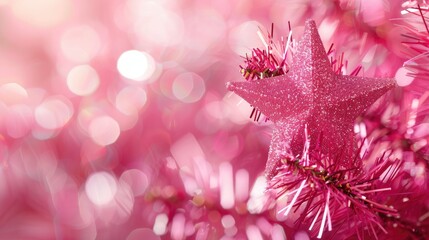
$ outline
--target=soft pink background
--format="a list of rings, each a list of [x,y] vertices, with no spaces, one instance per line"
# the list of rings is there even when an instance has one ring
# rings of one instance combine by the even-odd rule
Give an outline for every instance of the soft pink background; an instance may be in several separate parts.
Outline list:
[[[242,237],[283,239],[283,232],[296,239],[307,239],[306,233],[293,231],[272,222],[275,216],[263,215],[249,215],[257,200],[263,190],[263,184],[250,193],[258,176],[262,176],[271,133],[268,123],[254,124],[248,119],[251,109],[248,104],[225,90],[225,82],[242,80],[238,65],[242,63],[241,57],[253,48],[263,46],[256,32],[274,23],[274,37],[287,36],[289,20],[294,30],[294,38],[299,38],[305,18],[316,20],[326,49],[333,42],[349,61],[350,70],[361,63],[367,76],[393,77],[408,56],[403,55],[399,28],[392,19],[400,17],[400,1],[334,1],[289,1],[279,0],[257,1],[126,0],[0,0],[0,239],[157,239],[159,234],[166,238],[180,239],[186,236],[204,236],[204,220],[218,228],[217,237],[230,236]],[[199,213],[188,204],[204,204],[210,211]]]

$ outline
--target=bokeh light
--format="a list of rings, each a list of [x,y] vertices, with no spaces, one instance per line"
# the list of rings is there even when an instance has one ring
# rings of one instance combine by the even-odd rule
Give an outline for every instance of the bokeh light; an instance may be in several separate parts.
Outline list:
[[[406,67],[401,67],[403,68],[399,68],[395,75],[395,79],[398,85],[402,87],[404,87],[409,85],[413,82],[414,78],[412,75],[412,71],[411,73]]]
[[[310,239],[307,233],[303,231],[300,231],[296,233],[294,237],[294,240],[310,240]]]
[[[160,214],[156,216],[155,222],[153,228],[154,233],[158,235],[163,235],[166,233],[168,221],[168,216],[165,214]]]
[[[57,129],[62,127],[70,120],[73,115],[73,106],[69,100],[61,96],[55,96],[47,99],[40,104],[35,110],[35,119],[39,126],[48,129]]]
[[[172,91],[175,97],[179,100],[186,103],[192,103],[197,101],[201,99],[205,92],[205,87],[204,80],[198,75],[194,73],[183,73],[176,77],[172,85]]]
[[[124,114],[129,115],[134,115],[138,113],[142,107],[146,104],[147,98],[146,92],[141,88],[137,87],[129,86],[120,90],[120,92],[116,95],[115,104],[116,108],[121,112]]]
[[[232,177],[233,171],[232,167],[229,163],[225,162],[220,165],[219,170],[219,176],[220,196],[221,198],[220,203],[223,208],[228,209],[233,207],[235,202],[234,196],[233,181],[233,175]]]
[[[100,81],[97,72],[89,65],[80,65],[73,68],[69,73],[67,77],[67,85],[70,91],[77,95],[81,96],[85,96],[89,95],[93,93],[97,90]]]
[[[101,116],[94,118],[91,122],[88,129],[89,130],[89,134],[92,140],[96,143],[102,146],[110,145],[111,144],[115,142],[118,138],[120,134],[120,129],[119,125],[116,120],[109,116]]]
[[[144,172],[137,169],[131,169],[126,171],[121,175],[120,180],[128,184],[133,192],[134,196],[138,196],[143,195],[148,187],[150,182],[148,177]]]
[[[124,77],[133,80],[138,81],[142,81],[146,80],[151,77],[155,70],[155,63],[152,57],[147,53],[135,50],[130,50],[122,53],[118,59],[117,64],[117,68],[120,74]]]
[[[258,240],[263,240],[263,238],[262,234],[260,230],[257,226],[253,225],[251,225],[246,227],[246,231],[247,239]]]
[[[116,194],[117,190],[117,184],[115,178],[110,174],[106,172],[98,172],[89,176],[85,184],[85,190],[86,194],[93,204],[98,206],[102,206],[112,202]]]

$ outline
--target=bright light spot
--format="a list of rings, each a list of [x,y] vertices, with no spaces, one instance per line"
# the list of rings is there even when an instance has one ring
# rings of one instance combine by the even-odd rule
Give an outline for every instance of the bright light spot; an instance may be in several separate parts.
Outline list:
[[[124,88],[117,94],[115,102],[115,105],[118,110],[124,114],[129,115],[136,115],[139,111],[145,104],[147,100],[147,96],[145,91],[143,89],[136,87],[129,86]]]
[[[395,75],[395,79],[398,85],[403,87],[406,86],[410,85],[413,82],[414,78],[415,77],[410,76],[410,72],[411,73],[407,68],[403,67],[399,68]]]
[[[409,9],[401,10],[401,15],[405,15],[411,13],[416,12],[419,10],[417,9],[411,8],[407,8]]]
[[[274,224],[274,225],[271,231],[271,236],[272,240],[286,240],[286,235],[284,230],[282,226],[278,224]]]
[[[72,8],[72,2],[69,0],[36,0],[38,1],[30,0],[15,0],[11,1],[11,5],[13,13],[16,17],[34,26],[47,28],[52,27],[61,23],[68,18],[71,12]]]
[[[175,215],[172,221],[171,230],[171,238],[174,239],[184,239],[185,229],[185,218],[183,214],[180,213]]]
[[[256,226],[260,229],[263,234],[268,235],[270,234],[273,228],[273,226],[267,219],[263,218],[258,218],[256,222]]]
[[[85,63],[89,61],[96,55],[100,48],[101,42],[100,38],[95,30],[88,26],[84,25],[69,29],[62,35],[61,40],[61,49],[63,53],[69,60],[80,63]]]
[[[233,227],[225,229],[224,231],[226,236],[232,237],[237,234],[238,230],[237,227],[233,226]],[[231,239],[229,238],[224,238],[227,239]],[[223,237],[222,239],[224,239]]]
[[[105,146],[114,143],[118,138],[120,134],[120,129],[119,125],[116,120],[108,116],[101,116],[92,120],[89,126],[89,127],[88,131],[91,138],[94,142],[101,146]]]
[[[175,97],[183,102],[187,103],[191,103],[196,102],[201,99],[205,92],[205,87],[204,80],[198,75],[194,73],[183,73],[176,77],[172,85],[172,91]]]
[[[220,164],[219,169],[219,175],[220,195],[221,198],[220,201],[221,206],[225,209],[229,209],[233,207],[235,203],[234,199],[233,178],[233,170],[231,164],[228,162],[224,162]]]
[[[141,229],[136,229],[131,232],[126,239],[127,240],[143,240],[141,239],[150,240],[160,240],[160,237],[155,234],[151,229],[145,228],[139,228]]]
[[[28,98],[28,94],[25,88],[24,88],[20,85],[16,83],[9,83],[2,85],[0,88],[0,101],[1,101],[6,104],[14,104],[19,103],[27,99]]]
[[[411,108],[413,109],[417,109],[419,105],[420,102],[419,99],[413,99],[411,104]]]
[[[73,68],[69,73],[67,77],[67,85],[71,92],[77,95],[82,96],[86,96],[91,94],[95,92],[99,85],[99,77],[96,71],[89,65],[81,65]]]
[[[235,186],[236,200],[239,201],[243,202],[243,201],[247,200],[248,196],[249,186],[249,175],[248,171],[244,169],[241,169],[237,171],[235,177]]]
[[[425,136],[429,135],[429,123],[422,123],[418,125],[417,125],[414,132],[413,137],[416,138],[425,138]]]
[[[147,53],[135,50],[128,50],[130,51],[123,52],[118,59],[117,64],[117,68],[120,74],[124,77],[133,80],[138,81],[142,81],[146,80],[151,77],[155,70],[155,62],[153,58]]]
[[[412,144],[411,149],[416,152],[420,150],[422,148],[427,145],[427,140],[425,139],[420,139],[420,140]]]
[[[263,240],[263,236],[262,236],[261,232],[257,226],[253,225],[249,225],[248,227],[247,225],[246,231],[247,239],[252,240]]]
[[[100,206],[105,205],[111,202],[114,198],[117,191],[117,184],[115,178],[110,174],[106,172],[98,172],[91,175],[87,180],[85,186],[85,191],[88,197],[93,204]]]
[[[251,197],[258,197],[265,194],[264,193],[264,192],[266,188],[266,184],[267,185],[265,177],[261,176],[259,176],[256,180],[250,193]]]
[[[46,129],[50,129],[51,130],[60,128],[64,126],[72,118],[73,112],[72,103],[67,99],[61,96],[52,97],[47,99],[38,106],[35,110],[35,119],[38,124],[42,127]]]
[[[415,170],[414,172],[416,177],[418,178],[422,178],[424,177],[426,173],[425,170],[425,166],[423,162],[421,162],[417,164],[413,170]]]
[[[230,215],[226,215],[222,217],[221,222],[224,228],[230,228],[234,226],[235,224],[235,219]]]
[[[135,169],[131,169],[126,171],[121,175],[120,180],[125,182],[130,187],[133,192],[134,196],[138,196],[143,194],[146,190],[149,184],[149,180],[146,174],[139,170]]]
[[[263,210],[267,197],[264,193],[264,192],[266,188],[266,180],[264,176],[259,176],[256,180],[253,186],[250,194],[250,198],[247,203],[247,208],[250,213],[259,213]]]
[[[168,221],[168,217],[166,214],[162,213],[163,214],[158,214],[155,220],[155,222],[153,228],[154,233],[158,235],[163,235],[166,233]]]
[[[294,240],[310,240],[310,239],[307,233],[303,231],[300,231],[296,233],[294,237]]]

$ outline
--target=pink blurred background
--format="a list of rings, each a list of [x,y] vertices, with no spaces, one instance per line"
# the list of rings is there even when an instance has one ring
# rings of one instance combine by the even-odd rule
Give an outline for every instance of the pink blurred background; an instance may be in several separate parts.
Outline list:
[[[118,0],[0,0],[0,239],[150,239],[217,238],[283,239],[287,236],[307,240],[306,232],[288,229],[292,223],[282,226],[274,222],[275,216],[262,213],[258,201],[263,197],[264,183],[263,172],[271,134],[269,123],[253,123],[248,117],[252,108],[237,96],[226,91],[225,82],[242,80],[238,65],[242,63],[242,56],[253,48],[263,46],[256,32],[274,23],[274,37],[287,36],[289,20],[294,30],[294,38],[299,38],[305,20],[310,17],[316,21],[326,48],[333,42],[338,51],[342,51],[352,67],[362,63],[367,76],[393,77],[404,61],[399,28],[392,19],[400,18],[401,1],[338,1],[319,0],[305,1],[268,0],[264,1]]]

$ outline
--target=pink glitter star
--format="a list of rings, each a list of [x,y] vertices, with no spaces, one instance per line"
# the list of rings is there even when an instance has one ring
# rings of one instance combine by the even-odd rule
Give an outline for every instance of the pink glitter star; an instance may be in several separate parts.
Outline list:
[[[347,161],[351,161],[355,154],[353,127],[355,119],[369,106],[385,93],[396,85],[394,79],[382,78],[372,78],[338,75],[333,72],[328,58],[319,35],[314,21],[308,19],[305,26],[305,32],[299,43],[289,72],[285,75],[253,81],[228,83],[226,87],[243,98],[267,116],[274,122],[274,129],[265,173],[269,180],[276,174],[276,170],[286,153],[291,153],[299,156],[304,150],[304,129],[307,124],[310,141],[310,148],[320,147],[323,153],[338,159],[337,164],[341,164]],[[323,141],[322,146],[316,144],[318,138],[323,135]]]

